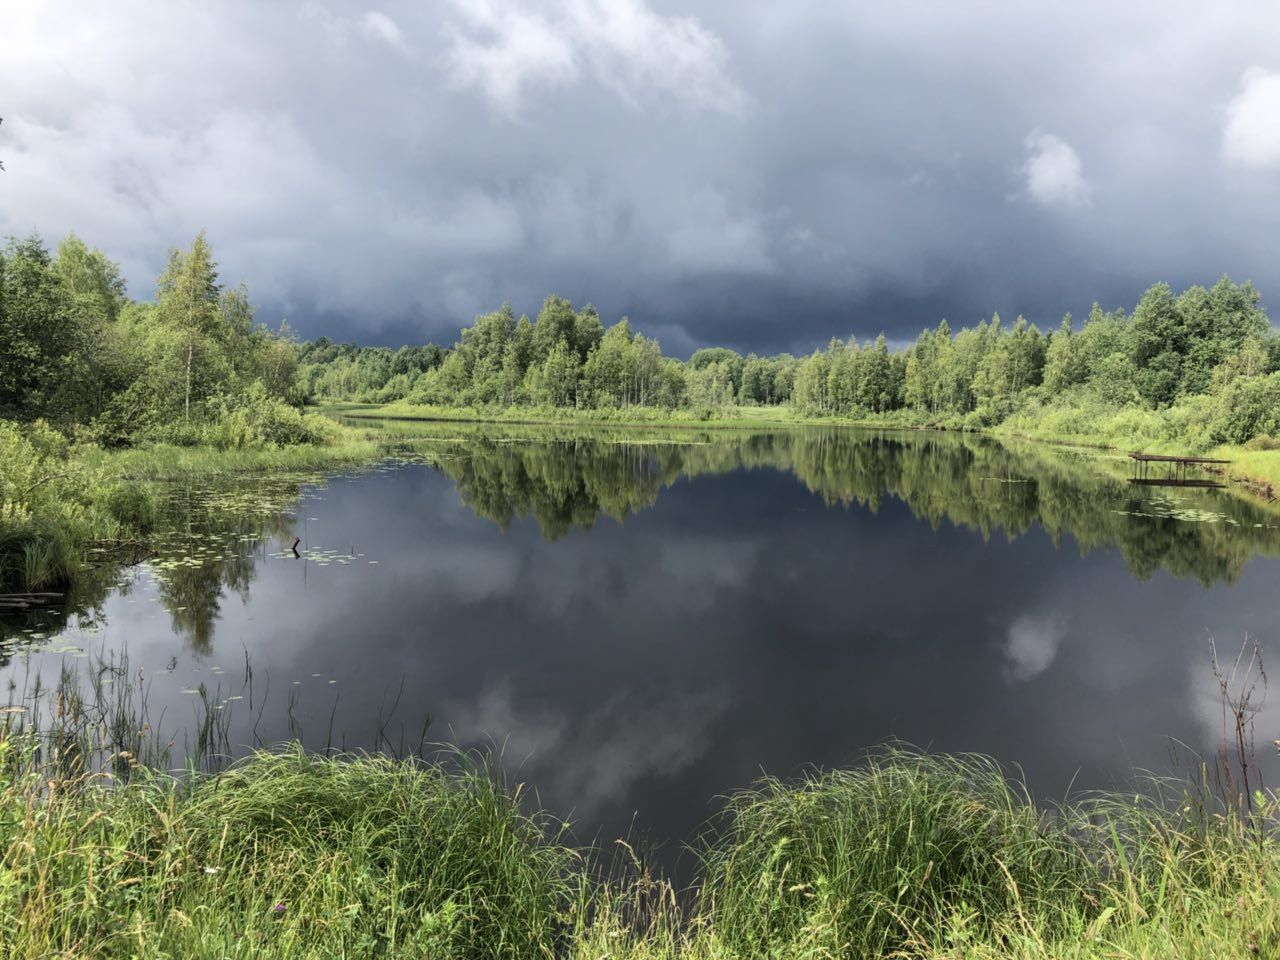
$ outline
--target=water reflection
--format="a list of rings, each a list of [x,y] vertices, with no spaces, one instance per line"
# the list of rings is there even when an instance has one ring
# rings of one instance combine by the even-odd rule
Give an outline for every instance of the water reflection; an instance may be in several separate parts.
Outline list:
[[[968,437],[823,429],[753,433],[698,431],[612,431],[396,426],[410,456],[403,462],[332,478],[255,478],[212,489],[175,489],[168,499],[168,535],[147,564],[87,578],[70,609],[51,622],[5,621],[18,638],[49,634],[90,649],[129,648],[131,662],[153,675],[152,706],[179,720],[190,715],[190,690],[202,682],[230,694],[247,652],[267,706],[236,723],[239,743],[286,738],[297,723],[310,741],[356,748],[414,738],[425,713],[434,716],[433,736],[500,745],[513,774],[530,782],[553,809],[575,815],[586,835],[617,836],[636,822],[654,838],[688,839],[723,791],[747,783],[763,769],[785,775],[808,763],[840,764],[890,736],[945,750],[980,750],[1022,764],[1041,791],[1110,784],[1137,766],[1165,769],[1171,736],[1208,751],[1220,738],[1206,638],[1228,648],[1249,633],[1274,655],[1278,533],[1271,510],[1229,491],[1134,488],[1123,460]],[[1280,729],[1280,716],[1261,718],[1260,743]],[[34,654],[32,668],[56,669],[56,654]],[[300,560],[284,548],[301,536]]]
[[[762,467],[790,473],[828,505],[860,506],[876,512],[887,498],[899,500],[936,529],[943,521],[990,536],[999,532],[1012,539],[1040,526],[1058,543],[1069,535],[1082,551],[1118,547],[1135,576],[1146,579],[1161,568],[1208,583],[1233,579],[1250,556],[1280,552],[1276,513],[1228,491],[1137,488],[1127,481],[1124,459],[1034,445],[1008,445],[987,437],[806,428],[768,433],[665,432],[638,440],[634,432],[559,435],[552,431],[448,427],[437,437],[414,445],[423,458],[452,479],[466,505],[506,530],[515,517],[532,516],[547,539],[556,540],[574,528],[590,529],[601,514],[619,520],[656,504],[661,491],[681,479]],[[399,427],[420,434],[424,426]]]

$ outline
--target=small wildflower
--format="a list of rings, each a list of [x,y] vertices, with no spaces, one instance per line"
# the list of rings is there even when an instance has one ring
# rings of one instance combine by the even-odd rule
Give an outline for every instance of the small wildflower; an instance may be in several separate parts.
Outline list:
[[[284,913],[286,908],[286,903],[283,901],[276,903],[273,908],[273,913],[278,915]]]
[[[212,866],[204,866],[204,873],[208,875],[215,875],[220,872],[220,868]]]

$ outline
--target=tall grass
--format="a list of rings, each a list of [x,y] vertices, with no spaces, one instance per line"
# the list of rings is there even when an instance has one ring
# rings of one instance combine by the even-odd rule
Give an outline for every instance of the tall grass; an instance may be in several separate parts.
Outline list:
[[[328,425],[328,443],[279,446],[267,444],[219,449],[208,446],[189,447],[159,444],[124,450],[107,450],[94,446],[74,445],[42,424],[19,425],[0,420],[0,593],[65,587],[76,580],[86,550],[95,543],[143,540],[155,527],[160,509],[152,481],[183,479],[211,480],[239,473],[304,471],[371,462],[393,451],[393,443],[370,432]]]
[[[68,583],[77,573],[84,547],[92,541],[120,539],[141,532],[154,522],[158,507],[150,490],[117,480],[82,463],[64,437],[40,423],[21,426],[0,420],[0,592],[41,589]]]
[[[754,789],[730,796],[722,825],[703,852],[704,878],[699,909],[714,919],[721,938],[740,953],[767,942],[862,956],[884,956],[913,944],[937,942],[955,909],[971,910],[986,933],[997,920],[1024,913],[1048,920],[1059,905],[1094,892],[1096,873],[1083,847],[1061,817],[1044,816],[994,761],[978,756],[931,756],[892,750],[854,769],[814,774],[795,784],[767,778]]]
[[[0,956],[185,957],[541,957],[552,956],[569,928],[581,881],[581,855],[566,843],[566,826],[545,814],[523,810],[522,796],[481,758],[446,750],[433,760],[306,754],[296,743],[229,763],[229,720],[206,695],[181,767],[169,773],[173,744],[148,721],[146,686],[126,661],[96,660],[85,676],[65,667],[53,686],[32,678],[0,715]]]
[[[17,785],[0,794],[0,922],[7,938],[26,956],[154,957],[465,956],[516,958],[551,956],[566,924],[577,854],[558,841],[560,826],[544,817],[523,814],[514,795],[479,765],[308,756],[296,749],[252,756],[219,775],[180,780],[151,772],[135,774],[126,785],[103,789],[83,779]]]
[[[1059,956],[1068,944],[1085,956],[1102,955],[1103,931],[1138,944],[1148,932],[1220,925],[1241,911],[1253,919],[1257,941],[1280,953],[1280,909],[1265,893],[1280,887],[1275,797],[1267,797],[1253,815],[1213,794],[1201,783],[1149,781],[1139,794],[1088,796],[1046,812],[1036,806],[1022,782],[987,757],[939,756],[889,749],[851,770],[816,773],[792,784],[770,779],[729,798],[722,825],[705,845],[698,907],[718,945],[739,956],[966,956],[979,944],[988,956]]]
[[[96,660],[83,674],[66,667],[52,686],[32,678],[0,713],[0,957],[456,957],[693,960],[765,958],[1116,958],[1280,956],[1280,864],[1275,795],[1259,792],[1250,805],[1217,792],[1207,772],[1193,781],[1151,781],[1136,795],[1088,795],[1047,810],[1037,805],[1014,772],[985,757],[934,755],[888,747],[848,770],[816,772],[793,782],[769,778],[730,796],[696,849],[702,865],[691,890],[681,894],[622,842],[610,871],[603,851],[577,847],[563,821],[543,813],[485,757],[443,750],[429,759],[307,753],[295,743],[231,760],[230,723],[216,696],[202,696],[193,740],[175,759],[174,738],[154,728],[147,717],[146,686],[126,661]]]
[[[90,449],[82,453],[84,462],[111,475],[133,480],[163,480],[189,478],[214,478],[242,473],[307,470],[369,462],[389,452],[388,443],[371,432],[348,429],[341,432],[333,442],[323,445],[269,446],[220,449],[208,446],[183,446],[160,444],[121,450]]]

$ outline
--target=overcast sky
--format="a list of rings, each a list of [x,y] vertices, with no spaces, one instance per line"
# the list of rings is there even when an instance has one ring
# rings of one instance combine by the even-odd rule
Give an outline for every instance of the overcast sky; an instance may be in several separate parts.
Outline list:
[[[1280,5],[1273,0],[1080,0],[1074,3],[787,0],[441,0],[359,3],[0,2],[0,233],[58,238],[72,229],[122,264],[134,296],[148,299],[167,250],[206,228],[226,282],[246,282],[265,322],[287,317],[300,333],[379,343],[454,339],[461,324],[505,301],[532,315],[548,291],[597,304],[608,323],[624,313],[674,354],[711,342],[747,349],[807,351],[833,335],[909,337],[944,316],[955,326],[1021,312],[1045,327],[1093,302],[1128,306],[1151,281],[1211,282],[1225,272],[1280,298]]]

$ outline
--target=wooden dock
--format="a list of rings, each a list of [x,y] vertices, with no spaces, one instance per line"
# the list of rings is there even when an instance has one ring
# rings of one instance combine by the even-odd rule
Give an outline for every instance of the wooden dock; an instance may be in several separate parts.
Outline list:
[[[1229,464],[1231,460],[1200,457],[1189,457],[1138,453],[1129,453],[1130,458],[1141,463],[1161,462],[1185,465],[1206,464]]]
[[[1149,486],[1220,487],[1226,485],[1218,481],[1188,477],[1188,473],[1195,468],[1207,468],[1211,471],[1216,466],[1230,464],[1230,460],[1215,458],[1165,455],[1134,452],[1129,455],[1134,464],[1134,471],[1129,483]],[[1151,476],[1152,465],[1161,465],[1165,467],[1163,475]]]
[[[1133,485],[1146,486],[1201,488],[1223,488],[1227,485],[1220,481],[1209,479],[1187,478],[1165,478],[1131,477],[1128,482]]]

